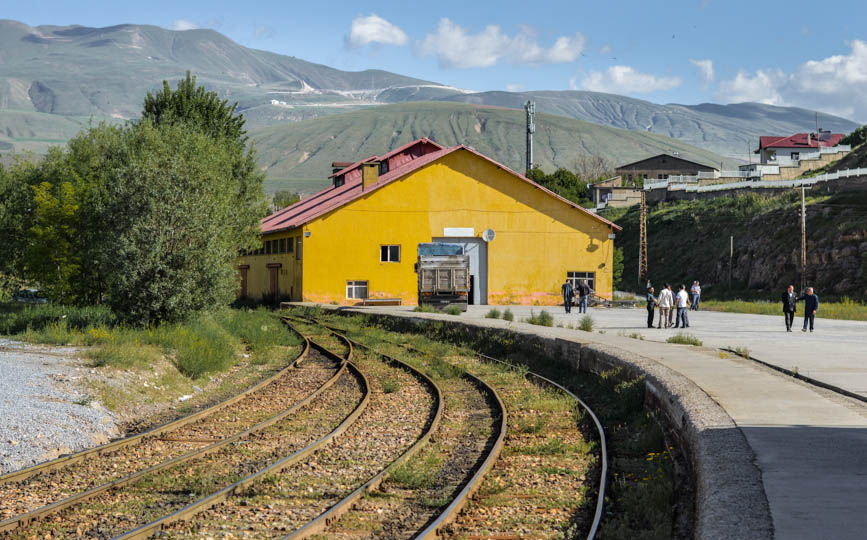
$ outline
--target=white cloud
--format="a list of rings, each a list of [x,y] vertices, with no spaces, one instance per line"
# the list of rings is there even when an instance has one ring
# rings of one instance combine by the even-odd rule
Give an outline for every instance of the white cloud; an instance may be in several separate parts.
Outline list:
[[[515,83],[516,84],[506,84],[505,89],[506,87],[506,91],[511,92],[519,92],[523,90],[524,90],[525,86],[523,84],[519,84]]]
[[[407,34],[397,26],[380,17],[372,13],[368,16],[359,16],[354,19],[352,23],[348,43],[354,47],[360,47],[373,43],[402,46],[406,45],[409,41]]]
[[[170,29],[178,31],[182,31],[194,29],[198,29],[199,27],[198,25],[188,20],[184,19],[176,19],[169,27]]]
[[[604,46],[600,48],[599,53],[601,55],[606,55],[610,53],[611,53],[612,49],[610,45],[604,45]]]
[[[558,37],[552,46],[547,48],[540,46],[532,28],[524,26],[513,36],[506,35],[498,25],[488,25],[478,34],[471,34],[464,28],[443,17],[440,21],[435,33],[428,33],[417,45],[418,53],[423,56],[436,56],[441,67],[452,68],[492,67],[505,59],[513,63],[533,65],[574,62],[585,48],[585,38],[581,33]]]
[[[849,54],[831,56],[821,60],[809,60],[789,74],[779,69],[758,69],[753,75],[741,70],[733,80],[724,81],[719,85],[718,98],[727,103],[747,101],[757,101],[763,103],[811,108],[846,117],[861,122],[867,121],[867,42],[856,40],[851,42]]]
[[[582,88],[586,90],[623,94],[629,94],[648,93],[673,89],[681,85],[680,77],[667,77],[641,73],[628,66],[615,65],[602,72],[597,71],[591,73],[581,81]]]
[[[705,88],[713,82],[715,77],[714,69],[712,60],[708,59],[699,60],[695,59],[689,59],[690,63],[694,65],[698,69],[701,80]]]

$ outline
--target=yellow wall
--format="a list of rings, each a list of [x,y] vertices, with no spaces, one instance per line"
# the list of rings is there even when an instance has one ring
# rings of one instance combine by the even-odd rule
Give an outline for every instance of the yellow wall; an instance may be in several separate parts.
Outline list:
[[[278,287],[280,296],[297,300],[301,299],[302,274],[301,270],[302,261],[296,258],[297,242],[302,233],[300,229],[295,229],[286,231],[263,236],[263,241],[285,238],[293,240],[293,252],[283,254],[257,255],[247,255],[237,258],[236,268],[245,265],[249,265],[247,272],[247,297],[258,300],[262,298],[262,294],[270,293],[270,269],[265,265],[279,262],[281,266],[278,270]],[[240,294],[240,273],[238,279],[239,287],[238,294]]]
[[[496,231],[496,238],[488,244],[488,304],[529,304],[548,305],[562,302],[559,291],[568,271],[596,272],[596,289],[599,296],[611,297],[613,241],[608,239],[608,226],[508,173],[468,151],[459,150],[307,224],[310,236],[304,239],[303,296],[304,301],[348,303],[345,290],[347,280],[368,280],[369,297],[401,298],[406,305],[417,302],[417,276],[413,269],[418,244],[442,236],[444,227],[473,227],[478,238],[487,227]],[[380,263],[380,245],[401,244],[401,261],[397,263]]]

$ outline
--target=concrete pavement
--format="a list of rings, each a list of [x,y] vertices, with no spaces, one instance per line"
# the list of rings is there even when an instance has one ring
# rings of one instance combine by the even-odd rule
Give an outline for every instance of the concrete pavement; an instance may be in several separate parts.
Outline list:
[[[701,312],[691,312],[689,333],[704,341],[704,348],[663,343],[679,330],[647,329],[644,309],[589,309],[597,325],[593,334],[565,328],[533,327],[538,334],[610,345],[664,365],[692,380],[730,415],[755,453],[771,513],[776,539],[833,539],[864,538],[867,525],[867,407],[864,403],[815,387],[736,356],[721,354],[717,347],[748,347],[752,355],[766,362],[791,369],[867,397],[867,367],[861,365],[867,354],[867,323],[818,319],[816,333],[786,332],[782,317]],[[483,319],[490,306],[473,306],[459,318],[483,325],[508,326],[506,322]],[[575,310],[568,315],[556,308],[544,308],[555,316],[555,324],[577,325],[581,315]],[[512,306],[517,322],[528,315],[540,307]],[[378,312],[400,313],[408,308],[377,308]],[[626,337],[634,333],[644,336],[644,340]]]

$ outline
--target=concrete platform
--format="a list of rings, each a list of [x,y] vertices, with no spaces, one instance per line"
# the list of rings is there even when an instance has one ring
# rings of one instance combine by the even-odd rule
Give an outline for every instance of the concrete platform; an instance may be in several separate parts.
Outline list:
[[[748,347],[751,354],[763,361],[810,376],[867,397],[867,323],[818,319],[815,333],[786,332],[782,317],[703,312],[690,312],[690,327],[686,331],[702,340],[705,347],[674,345],[663,342],[679,330],[646,328],[646,311],[642,309],[589,309],[598,327],[591,333],[565,328],[530,327],[538,334],[612,346],[662,364],[692,380],[730,415],[754,451],[773,521],[775,539],[861,539],[867,536],[867,404],[808,384],[753,362],[733,355],[720,354],[718,347]],[[472,306],[460,318],[480,325],[503,327],[510,323],[483,319],[490,306]],[[565,314],[562,308],[544,308],[555,316],[555,324],[577,325],[581,313]],[[529,325],[517,321],[540,309],[514,305],[515,323],[526,329]],[[374,308],[376,312],[400,314],[413,308]],[[634,333],[642,334],[644,340],[626,337]],[[437,314],[436,318],[457,318]]]

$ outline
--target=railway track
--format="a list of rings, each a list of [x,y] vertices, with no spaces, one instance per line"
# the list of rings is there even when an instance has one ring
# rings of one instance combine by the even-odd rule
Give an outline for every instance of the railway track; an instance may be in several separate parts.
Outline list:
[[[36,486],[49,485],[62,493],[64,480],[98,485],[85,491],[5,520],[2,524],[5,537],[32,537],[43,530],[54,537],[109,537],[118,530],[125,530],[154,513],[159,513],[197,497],[210,481],[211,486],[230,480],[245,470],[258,469],[282,453],[291,417],[304,407],[330,410],[319,403],[338,398],[347,399],[347,377],[358,380],[357,385],[367,392],[363,376],[342,358],[311,346],[308,342],[303,353],[290,367],[238,396],[214,407],[149,432],[64,459],[35,468],[7,476],[2,489],[12,497],[0,499],[4,505],[21,504],[20,499]],[[137,472],[100,484],[99,480],[117,470],[118,452],[122,452]],[[185,471],[195,467],[206,470],[207,474],[197,477],[209,479],[203,485],[183,486],[171,479],[190,477]],[[193,438],[200,447],[167,460],[153,449],[184,447]],[[200,435],[206,430],[223,438],[213,442]],[[168,494],[163,501],[157,501],[154,493]],[[344,348],[346,358],[352,355],[348,342]],[[95,479],[86,477],[88,470],[96,470]],[[159,491],[160,481],[172,488]],[[226,466],[235,467],[234,473],[226,474]],[[121,504],[139,498],[140,504]],[[177,436],[179,429],[192,436]],[[225,437],[239,426],[248,426]],[[136,458],[144,455],[143,466]],[[155,460],[160,463],[146,466]]]
[[[570,400],[588,417],[595,429],[599,447],[599,480],[594,509],[587,533],[588,540],[592,540],[598,531],[602,516],[608,475],[607,445],[604,429],[592,409],[575,394],[555,381],[519,366],[485,355],[476,353],[476,358],[482,362],[493,364],[524,373],[524,377]],[[459,538],[521,538],[510,529],[496,531],[496,521],[489,512],[480,506],[457,519],[455,510],[443,512],[443,516],[432,522],[417,538],[434,538],[438,535]],[[529,421],[527,411],[520,411],[520,396],[513,395],[524,391],[514,381],[504,380],[500,387],[505,393],[507,406],[515,406],[519,423]],[[512,454],[502,468],[510,467],[509,461],[525,451],[534,452],[533,448],[518,448],[522,443],[521,438],[512,433],[505,447]],[[479,486],[468,487],[473,483],[468,483],[463,492],[455,497],[451,505],[457,507],[462,506]],[[380,338],[381,343],[420,355],[428,354],[404,343]],[[553,493],[562,487],[549,476],[541,480]],[[523,534],[543,538],[542,531],[522,530]],[[523,512],[535,512],[547,509],[536,507],[524,507]],[[472,371],[481,371],[479,366],[471,366],[464,362],[464,367]],[[444,532],[444,525],[449,521],[457,521]],[[489,491],[499,491],[499,486],[488,486]],[[345,328],[330,326],[330,328],[345,332]],[[496,484],[502,479],[496,476],[491,483]],[[490,374],[490,380],[496,380],[496,375]],[[578,446],[582,441],[571,440]],[[540,525],[545,526],[544,519],[540,519]],[[560,465],[565,465],[564,460],[558,460]],[[558,467],[561,473],[566,472],[562,467]],[[536,427],[529,424],[531,432]],[[519,470],[518,475],[527,473]],[[540,467],[540,463],[530,464]],[[569,531],[573,536],[575,531]],[[557,516],[562,518],[570,516]]]

